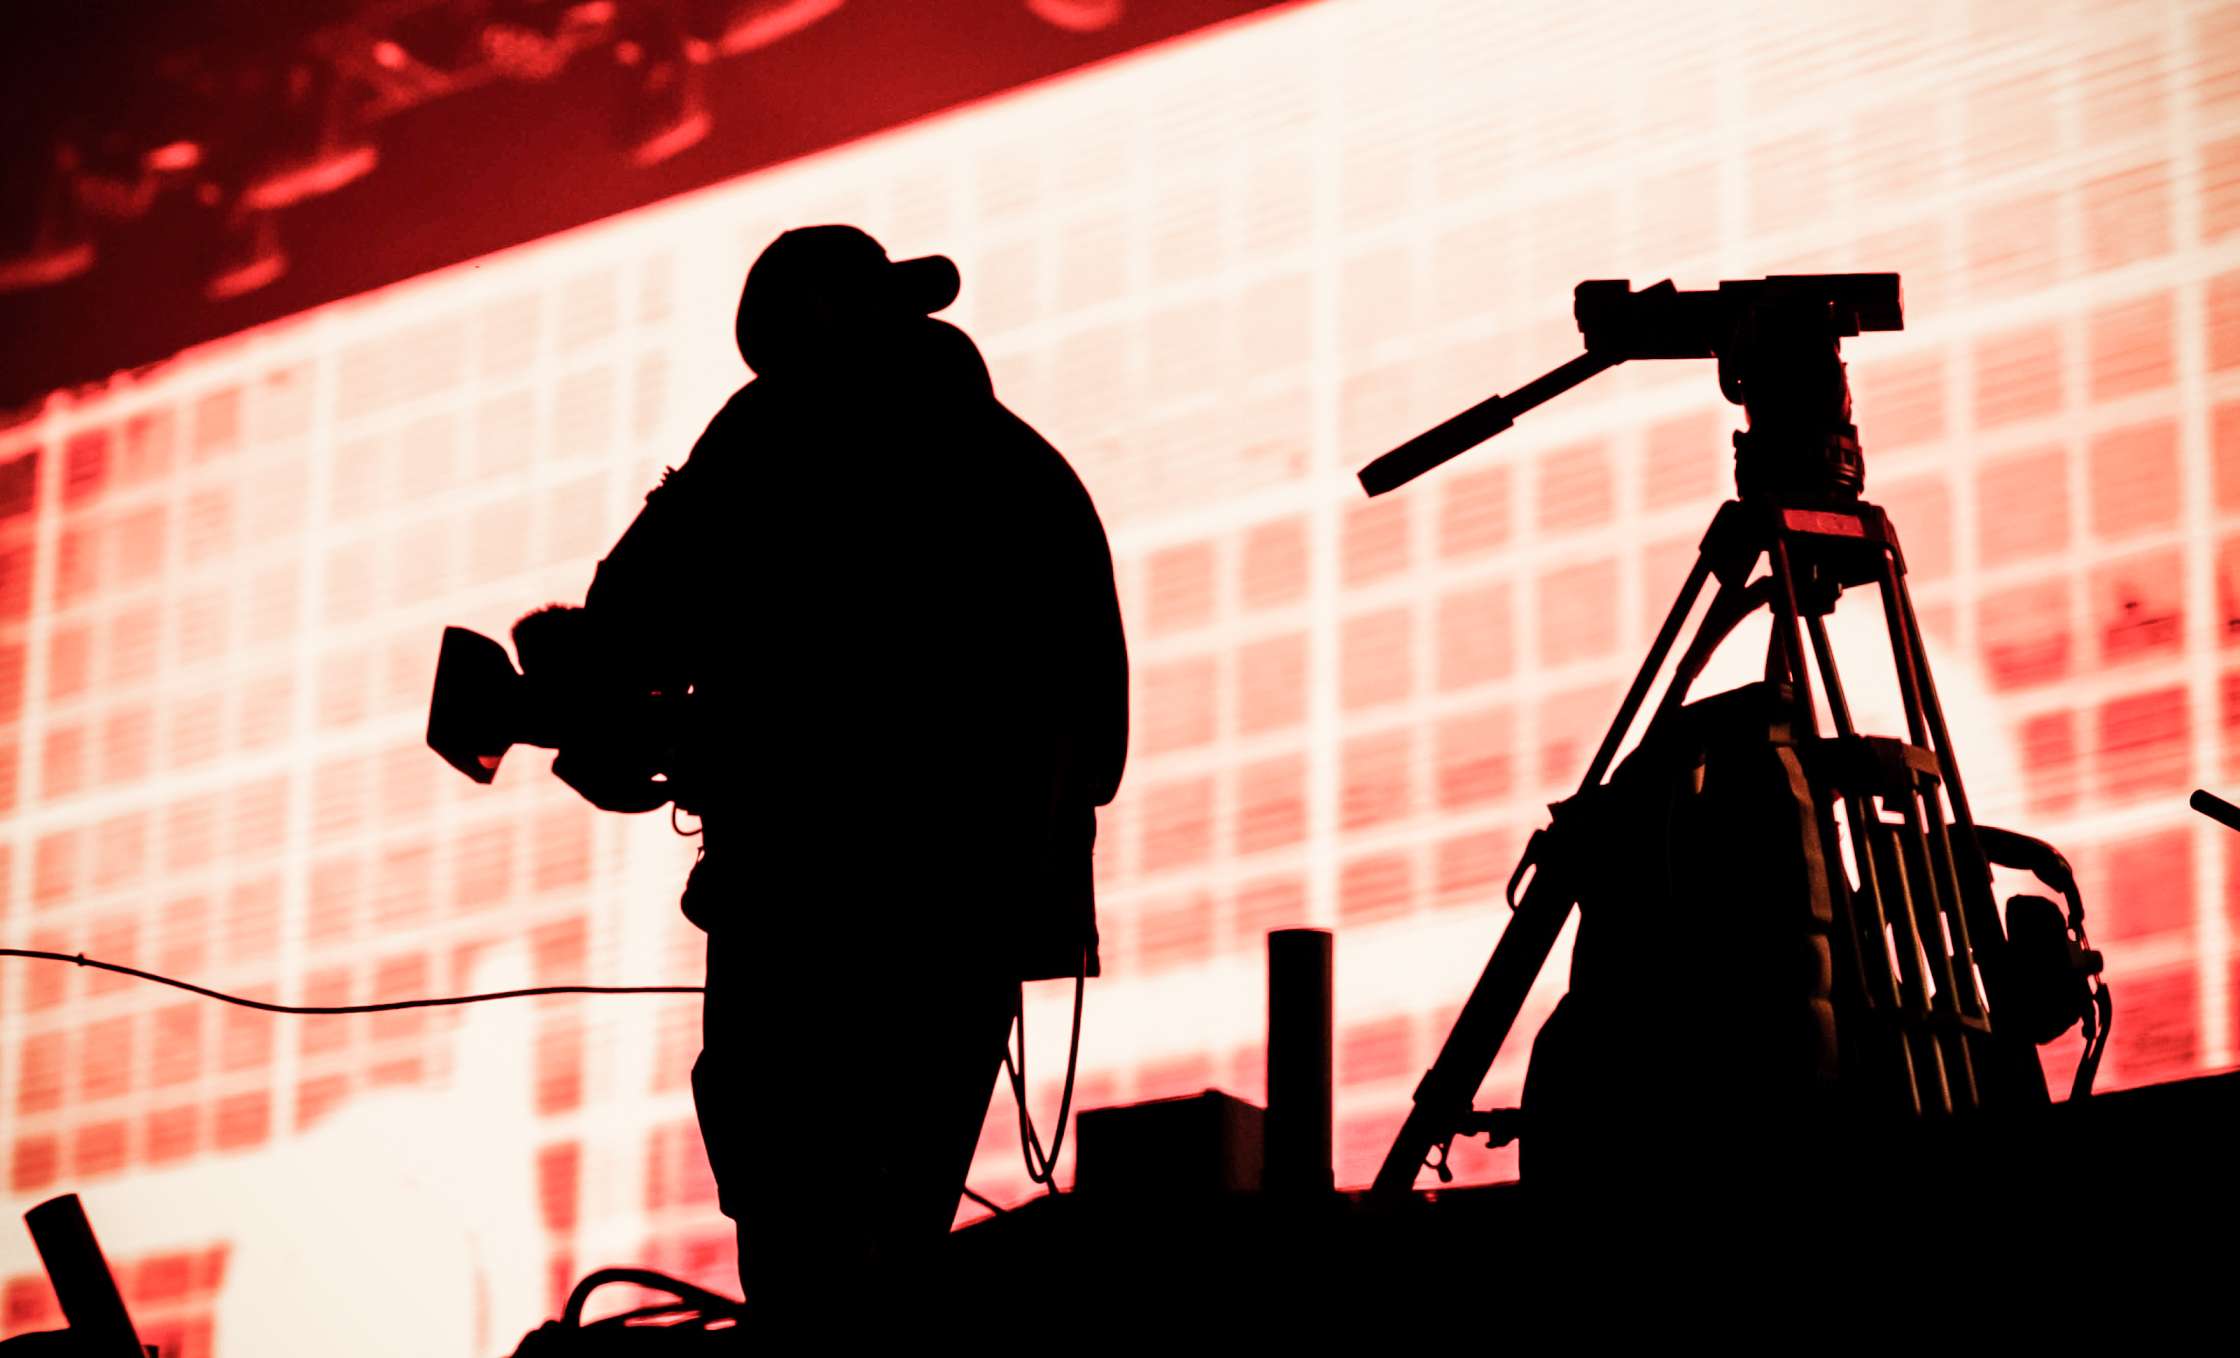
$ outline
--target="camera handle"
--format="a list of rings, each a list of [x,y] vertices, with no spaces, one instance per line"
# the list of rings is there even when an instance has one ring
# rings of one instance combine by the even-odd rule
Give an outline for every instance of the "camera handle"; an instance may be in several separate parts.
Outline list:
[[[1574,358],[1509,394],[1493,396],[1404,442],[1364,467],[1357,475],[1367,494],[1373,497],[1403,485],[1511,427],[1516,417],[1625,360],[1620,357],[1588,352]]]
[[[1357,478],[1371,497],[1393,490],[1512,427],[1516,417],[1629,360],[1716,359],[1722,395],[1748,411],[1753,433],[1737,443],[1739,486],[1746,497],[1760,490],[1786,495],[1854,497],[1864,480],[1838,348],[1841,339],[1868,331],[1902,329],[1902,290],[1896,273],[1778,275],[1762,279],[1723,281],[1715,291],[1681,291],[1668,279],[1635,291],[1627,280],[1587,280],[1574,289],[1574,314],[1587,351],[1510,393],[1488,398],[1392,449],[1363,468]]]

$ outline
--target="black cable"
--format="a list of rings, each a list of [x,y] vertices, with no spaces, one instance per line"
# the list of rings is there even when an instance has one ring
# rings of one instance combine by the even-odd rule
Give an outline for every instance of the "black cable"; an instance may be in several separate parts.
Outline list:
[[[2092,1007],[2085,1016],[2086,1044],[2072,1082],[2071,1099],[2079,1099],[2089,1096],[2108,1042],[2113,1017],[2112,996],[2104,983],[2095,988],[2091,1003]]]
[[[1068,1128],[1077,1068],[1085,986],[1086,957],[1083,966],[1077,971],[1066,1072],[1062,1088],[1061,1102],[1050,1148],[1045,1160],[1046,1172],[1045,1183],[1054,1195],[1057,1190],[1054,1182],[1059,1154]]]
[[[572,994],[609,995],[673,994],[705,994],[705,986],[623,986],[551,985],[456,996],[430,997],[352,1005],[296,1006],[250,999],[145,970],[75,954],[35,949],[0,948],[0,957],[16,957],[72,963],[160,984],[229,1004],[265,1012],[304,1016],[331,1016],[450,1006],[524,997]],[[1077,973],[1067,1064],[1057,1124],[1046,1152],[1032,1123],[1027,1103],[1023,996],[1017,1019],[1021,1047],[1015,1062],[1007,1040],[1003,1063],[1011,1079],[1020,1117],[1022,1149],[1031,1179],[1056,1195],[1057,1160],[1063,1144],[1076,1079],[1086,971],[1086,957]],[[998,1215],[1009,1211],[967,1187],[964,1195]]]
[[[1012,1086],[1018,1109],[1022,1155],[1031,1180],[1045,1187],[1053,1197],[1059,1193],[1056,1183],[1057,1163],[1069,1119],[1078,1063],[1079,1043],[1088,955],[1085,948],[1077,972],[1066,1069],[1057,1121],[1049,1150],[1044,1150],[1029,1111],[1026,1072],[1026,1041],[1023,990],[1016,1016],[1019,1045],[1016,1059],[1007,1039],[1003,1066]]]
[[[962,1190],[964,1196],[998,1216],[1008,1215],[1010,1210],[966,1185]]]
[[[77,954],[30,949],[0,948],[0,956],[21,957],[72,963],[150,981],[242,1007],[274,1013],[317,1016],[381,1012],[415,1008],[454,1006],[488,1001],[547,995],[572,994],[624,995],[629,994],[704,994],[704,986],[611,986],[567,985],[543,986],[457,996],[431,997],[355,1005],[323,1006],[294,1006],[248,999],[158,974]]]
[[[1047,1186],[1039,1138],[1031,1117],[1026,1086],[1026,1042],[1023,986],[1015,1013],[1019,1043],[1016,1059],[1007,1038],[1004,1059],[1004,1068],[1011,1086],[1017,1111],[1022,1156],[1031,1181]]]
[[[599,1288],[611,1283],[626,1283],[651,1291],[666,1292],[677,1298],[677,1302],[652,1309],[673,1310],[682,1307],[694,1308],[709,1318],[739,1318],[746,1303],[648,1269],[615,1267],[597,1270],[580,1280],[572,1291],[564,1308],[560,1324],[568,1328],[583,1328],[582,1315],[591,1295]],[[619,1317],[610,1317],[594,1324],[605,1324]]]

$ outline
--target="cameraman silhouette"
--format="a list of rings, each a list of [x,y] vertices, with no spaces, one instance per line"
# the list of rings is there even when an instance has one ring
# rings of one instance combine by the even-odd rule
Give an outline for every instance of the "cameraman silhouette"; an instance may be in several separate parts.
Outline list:
[[[778,236],[747,274],[735,335],[754,378],[729,400],[598,568],[584,612],[636,689],[690,694],[693,734],[666,786],[703,824],[702,854],[685,893],[685,914],[709,935],[703,1049],[693,1072],[694,1097],[723,1212],[738,1222],[741,1281],[758,1310],[852,1322],[829,1305],[854,1293],[873,1300],[912,1279],[951,1225],[1025,980],[1098,974],[1090,868],[1096,807],[1111,801],[1121,776],[1127,737],[1127,663],[1107,541],[1091,500],[1063,456],[997,401],[979,350],[959,329],[930,317],[958,295],[957,269],[939,256],[892,262],[874,239],[849,226],[813,226]],[[597,751],[565,751],[580,786],[597,783]],[[633,793],[608,788],[602,804],[629,805]]]

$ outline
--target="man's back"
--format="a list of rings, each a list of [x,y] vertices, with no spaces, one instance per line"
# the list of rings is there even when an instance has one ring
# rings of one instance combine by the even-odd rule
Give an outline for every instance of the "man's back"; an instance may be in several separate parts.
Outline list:
[[[1093,812],[1116,788],[1126,741],[1126,661],[1104,532],[1080,483],[1057,452],[995,400],[979,353],[960,331],[929,318],[864,364],[754,381],[735,395],[600,571],[589,605],[636,628],[647,653],[691,679],[702,724],[695,793],[715,837],[727,837],[755,859],[754,878],[816,929],[814,899],[839,883],[884,902],[882,928],[917,936],[914,946],[1017,949],[1022,975],[1071,974],[1078,943],[1065,943],[1088,932],[1087,855]]]

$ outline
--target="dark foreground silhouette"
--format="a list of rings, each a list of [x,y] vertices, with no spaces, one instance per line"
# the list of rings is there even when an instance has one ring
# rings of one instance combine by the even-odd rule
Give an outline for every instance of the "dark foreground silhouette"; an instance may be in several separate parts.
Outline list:
[[[766,1312],[904,1285],[951,1225],[1024,981],[1098,971],[1089,861],[1097,808],[1115,795],[1126,750],[1126,658],[1106,538],[1089,497],[1061,454],[996,400],[983,359],[966,334],[929,316],[957,295],[956,270],[943,258],[895,262],[857,229],[825,225],[781,235],[750,270],[738,314],[737,344],[756,377],[730,399],[599,567],[583,613],[634,691],[692,692],[694,737],[671,774],[678,801],[701,816],[705,840],[683,904],[709,941],[703,1051],[692,1074],[696,1103],[723,1210],[740,1224],[740,1275],[752,1308]],[[630,802],[637,768],[602,763],[596,739],[562,753],[572,779],[597,801]]]

